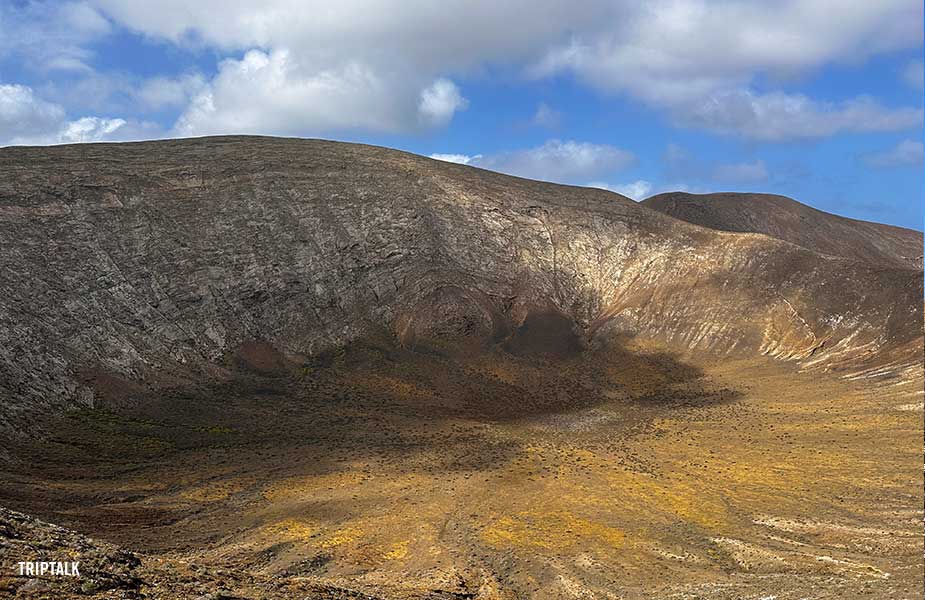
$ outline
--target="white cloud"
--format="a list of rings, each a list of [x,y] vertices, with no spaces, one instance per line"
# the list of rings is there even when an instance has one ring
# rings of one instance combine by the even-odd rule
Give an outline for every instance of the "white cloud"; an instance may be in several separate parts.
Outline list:
[[[431,154],[429,158],[473,166],[532,179],[564,183],[573,183],[611,174],[621,170],[635,163],[635,156],[630,152],[608,145],[552,139],[539,146],[527,149],[489,154],[468,155],[447,153]],[[602,184],[590,187],[601,187]]]
[[[19,137],[31,135],[36,132],[46,132],[55,128],[65,119],[65,113],[62,107],[37,98],[32,89],[26,86],[12,84],[0,85],[0,139],[15,139]]]
[[[800,73],[832,61],[856,61],[878,53],[916,46],[922,42],[922,4],[916,0],[879,0],[875,2],[845,2],[841,0],[738,0],[730,2],[709,2],[705,0],[650,0],[646,2],[615,2],[608,0],[585,0],[580,9],[559,0],[523,0],[434,3],[430,0],[409,0],[399,3],[376,0],[344,0],[335,5],[294,0],[268,0],[258,3],[217,0],[162,0],[156,3],[127,0],[91,0],[95,6],[132,29],[181,44],[199,40],[222,49],[287,48],[303,56],[345,56],[368,63],[375,57],[415,57],[415,63],[431,72],[477,65],[487,61],[511,62],[536,59],[548,69],[570,69],[604,87],[645,86],[637,79],[647,71],[656,79],[741,79],[757,72],[770,72],[779,76]]]
[[[873,167],[882,168],[909,166],[921,166],[925,161],[925,147],[922,142],[907,139],[902,141],[892,148],[888,150],[881,152],[869,154],[863,157],[864,162]]]
[[[907,84],[916,89],[921,90],[925,87],[925,63],[921,60],[912,60],[904,68],[902,72],[902,77]]]
[[[755,160],[754,162],[750,162],[726,164],[720,164],[715,167],[712,176],[713,180],[722,182],[739,183],[751,183],[764,181],[768,179],[768,173],[763,160]]]
[[[526,72],[537,78],[567,73],[603,92],[623,94],[666,112],[680,125],[746,138],[771,141],[821,137],[843,132],[900,130],[921,123],[921,109],[888,108],[862,98],[829,104],[791,93],[759,91],[756,82],[792,81],[829,64],[856,64],[874,55],[922,46],[922,0],[879,0],[875,2],[845,2],[841,0],[740,0],[713,2],[705,0],[583,1],[580,10],[562,0],[521,0],[437,3],[430,0],[344,0],[336,4],[286,0],[268,0],[259,3],[219,0],[139,2],[128,0],[92,0],[62,3],[38,0],[24,4],[0,2],[0,55],[17,55],[38,70],[92,71],[94,42],[111,33],[113,23],[160,42],[212,52],[224,57],[213,80],[192,90],[178,80],[156,79],[143,85],[133,97],[143,109],[185,106],[174,132],[181,134],[248,132],[306,134],[347,129],[403,133],[447,124],[467,103],[458,86],[470,74]],[[533,124],[554,127],[555,114],[538,111]],[[63,94],[55,97],[73,111],[71,101]]]
[[[644,199],[650,195],[653,189],[653,184],[645,180],[638,180],[633,182],[624,184],[610,184],[602,182],[594,182],[587,184],[587,187],[599,188],[617,193],[637,201]]]
[[[667,146],[664,158],[668,176],[675,179],[722,183],[753,183],[765,181],[769,178],[769,173],[763,160],[757,159],[750,161],[726,163],[702,159],[693,155],[681,146],[672,143]]]
[[[31,68],[43,71],[58,71],[91,72],[92,68],[88,64],[95,53],[87,47],[93,42],[111,33],[112,25],[97,9],[86,2],[53,2],[40,0],[26,3],[0,3],[0,57],[10,54],[22,60]]]
[[[32,89],[26,86],[11,84],[0,84],[0,145],[37,145],[149,138],[156,137],[160,132],[154,124],[121,119],[90,116],[69,120],[63,107],[39,98]]]
[[[292,132],[319,124],[340,127],[354,118],[359,129],[406,130],[416,125],[407,117],[411,106],[420,108],[419,122],[442,125],[465,103],[448,85],[417,95],[442,77],[494,65],[530,65],[528,72],[539,78],[567,71],[600,90],[624,93],[670,112],[679,124],[762,140],[805,138],[866,129],[851,124],[855,115],[873,116],[878,130],[907,128],[916,118],[915,109],[856,111],[863,99],[829,106],[797,95],[759,94],[750,87],[757,75],[767,74],[777,80],[800,75],[834,62],[859,62],[873,55],[922,45],[922,3],[918,0],[888,0],[846,3],[839,0],[743,0],[719,3],[702,0],[658,0],[623,3],[589,0],[579,10],[555,0],[436,4],[427,0],[411,0],[397,4],[372,0],[349,0],[314,11],[298,0],[271,0],[258,4],[205,0],[193,3],[182,0],[142,3],[119,0],[94,0],[110,17],[146,34],[184,44],[194,40],[231,52],[258,48],[272,56],[287,51],[300,72],[277,80],[276,92],[287,97],[307,97],[319,118],[294,118]],[[202,117],[201,130],[230,126],[233,119],[221,116],[226,109],[235,115],[248,112],[240,98],[237,104],[212,93],[212,117]],[[739,111],[731,119],[712,109],[717,104]],[[249,92],[255,105],[265,106],[265,94]],[[386,106],[367,115],[351,112],[359,106],[371,108]],[[754,116],[767,114],[774,125],[757,124]],[[198,99],[190,109],[201,113],[206,97]],[[255,121],[249,118],[233,130],[246,130]],[[196,121],[189,114],[185,126]],[[542,114],[536,123],[549,122]],[[342,115],[332,108],[343,105]]]
[[[472,156],[461,154],[447,154],[435,153],[430,155],[430,158],[447,162],[468,165],[474,160],[480,159],[483,155],[476,155]]]
[[[222,62],[215,78],[196,95],[177,122],[175,132],[181,135],[202,135],[223,133],[305,134],[313,132],[355,129],[390,132],[413,129],[421,125],[436,126],[445,124],[456,111],[467,105],[453,82],[439,78],[417,93],[402,79],[382,76],[359,63],[350,63],[336,69],[319,71],[307,68],[289,51],[279,50],[269,53],[252,49],[239,60],[229,59]]]
[[[606,19],[626,12],[607,0],[587,0],[579,11],[569,4],[554,0],[520,0],[435,3],[431,0],[407,0],[400,2],[381,0],[343,0],[337,3],[296,0],[265,0],[259,3],[221,0],[161,0],[155,3],[129,0],[92,0],[107,15],[134,30],[179,44],[203,43],[228,51],[287,49],[314,68],[329,68],[346,61],[362,63],[374,70],[387,65],[400,65],[424,73],[424,79],[432,80],[442,72],[477,67],[487,61],[522,61],[535,55],[538,48],[566,39],[570,31],[585,30]]]
[[[114,119],[94,117],[83,117],[74,121],[66,122],[58,132],[59,142],[64,143],[72,143],[100,141],[106,139],[121,128],[126,125],[126,120],[119,118]]]
[[[538,8],[532,0],[511,0],[506,2],[436,3],[426,0],[410,0],[398,3],[373,0],[349,0],[336,4],[311,4],[296,0],[269,0],[259,3],[227,2],[223,0],[164,0],[155,4],[110,0],[93,1],[109,17],[135,31],[181,45],[204,45],[234,57],[223,61],[209,89],[195,95],[174,128],[177,133],[189,135],[224,132],[257,132],[295,135],[346,130],[404,132],[445,125],[468,104],[454,79],[490,64],[521,64],[545,45],[564,39],[571,28],[584,28],[614,11],[608,1],[594,0],[580,11],[560,2],[549,2]]]
[[[138,100],[145,108],[156,110],[167,107],[184,106],[205,87],[206,83],[202,75],[195,73],[190,73],[176,78],[166,77],[154,77],[144,81],[135,93]]]
[[[922,45],[922,3],[916,0],[884,0],[876,2],[843,2],[839,0],[741,0],[733,2],[708,2],[704,0],[655,0],[641,4],[624,20],[597,31],[580,31],[567,42],[549,50],[531,69],[537,76],[568,70],[601,89],[625,91],[637,97],[662,103],[694,98],[716,91],[739,88],[758,73],[768,73],[777,78],[793,77],[831,62],[859,61],[874,54]]]
[[[571,141],[563,141],[552,139],[538,147],[522,150],[472,157],[467,164],[487,169],[532,179],[565,183],[574,183],[614,173],[634,164],[635,156],[630,152],[608,145]]]
[[[459,110],[464,110],[468,105],[468,101],[462,97],[458,88],[453,82],[445,78],[439,78],[421,92],[418,107],[419,116],[426,126],[444,126],[452,119],[454,113]]]
[[[65,2],[58,5],[58,12],[55,18],[59,24],[76,34],[93,38],[105,35],[111,32],[111,24],[99,11],[85,2]]]
[[[529,71],[537,78],[570,71],[589,84],[604,91],[623,93],[669,112],[679,125],[700,128],[720,133],[767,141],[822,137],[850,131],[888,131],[914,128],[922,122],[922,110],[909,108],[888,109],[867,98],[857,98],[840,103],[822,103],[797,94],[755,92],[753,82],[760,75],[769,75],[772,81],[792,78],[834,62],[857,62],[877,53],[921,46],[923,10],[920,0],[894,0],[846,3],[835,0],[748,1],[713,3],[697,0],[655,0],[622,24],[596,33],[580,32],[571,40],[548,51]]]
[[[708,190],[697,188],[691,188],[689,185],[681,183],[655,183],[644,180],[639,180],[632,182],[623,184],[619,183],[593,182],[587,184],[586,187],[602,189],[614,192],[630,198],[637,201],[643,200],[654,195],[669,192],[679,192],[704,193]]]
[[[923,110],[919,108],[890,109],[866,96],[838,104],[816,102],[803,95],[776,92],[762,95],[743,90],[715,94],[689,104],[672,108],[676,119],[680,124],[724,134],[735,135],[758,140],[777,141],[826,137],[843,132],[866,132],[903,130],[918,127],[923,121]]]
[[[552,108],[544,102],[539,104],[535,113],[530,123],[535,126],[551,129],[555,129],[559,127],[561,123],[561,113]]]

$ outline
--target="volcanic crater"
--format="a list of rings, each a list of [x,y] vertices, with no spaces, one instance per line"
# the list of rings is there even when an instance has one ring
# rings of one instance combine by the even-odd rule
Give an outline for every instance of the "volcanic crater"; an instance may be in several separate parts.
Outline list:
[[[0,506],[0,594],[25,598],[667,598],[913,598],[922,596],[923,282],[921,233],[828,215],[781,196],[672,194],[639,203],[607,191],[532,181],[377,147],[315,140],[235,136],[132,143],[0,149]],[[14,568],[19,560],[81,560],[81,578],[22,578]]]

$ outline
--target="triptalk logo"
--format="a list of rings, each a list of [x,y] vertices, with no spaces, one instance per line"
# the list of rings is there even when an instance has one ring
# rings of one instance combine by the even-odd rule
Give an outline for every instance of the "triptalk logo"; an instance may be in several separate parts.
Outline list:
[[[61,576],[80,577],[79,566],[79,562],[43,561],[26,561],[22,562],[18,562],[19,576],[43,576],[47,575],[56,576]]]

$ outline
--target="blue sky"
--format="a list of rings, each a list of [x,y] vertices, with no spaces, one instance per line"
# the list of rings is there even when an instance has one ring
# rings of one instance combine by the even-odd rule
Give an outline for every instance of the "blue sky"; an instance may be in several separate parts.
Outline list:
[[[786,194],[815,207],[847,216],[923,229],[923,6],[921,0],[881,0],[877,2],[725,0],[582,1],[510,0],[506,2],[406,0],[399,2],[349,0],[333,3],[275,0],[258,3],[210,0],[44,2],[0,0],[0,145],[143,139],[226,133],[247,133],[329,138],[378,144],[530,177],[612,189],[638,199],[663,191],[757,191]]]

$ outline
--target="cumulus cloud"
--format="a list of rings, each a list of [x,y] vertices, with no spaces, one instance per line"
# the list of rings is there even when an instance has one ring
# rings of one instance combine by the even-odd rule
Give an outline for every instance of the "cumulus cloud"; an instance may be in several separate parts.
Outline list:
[[[59,71],[92,72],[89,62],[94,54],[88,47],[90,43],[108,35],[113,30],[110,21],[96,8],[86,2],[55,2],[38,0],[24,3],[0,3],[0,57],[11,54],[31,67],[43,71]]]
[[[335,69],[317,71],[304,65],[297,56],[286,50],[267,52],[251,49],[240,60],[228,59],[220,64],[218,74],[196,95],[178,120],[174,131],[181,135],[202,135],[224,133],[303,134],[314,132],[356,129],[391,132],[446,124],[457,110],[465,108],[466,102],[453,82],[446,79],[437,79],[416,93],[400,78],[384,77],[360,63],[350,63]]]
[[[817,102],[803,95],[777,92],[761,95],[744,90],[714,94],[689,104],[671,108],[679,124],[720,133],[767,141],[820,138],[843,132],[868,132],[904,130],[920,126],[923,121],[923,110],[919,108],[888,109],[867,96],[836,104]]]
[[[842,105],[827,105],[796,95],[756,93],[752,81],[762,73],[783,80],[834,62],[858,62],[872,55],[922,45],[922,3],[916,0],[846,3],[835,0],[784,0],[772,4],[762,0],[710,3],[703,0],[655,0],[641,4],[588,0],[579,10],[555,0],[436,4],[423,0],[410,0],[397,5],[373,0],[350,0],[315,11],[296,0],[269,0],[258,5],[214,0],[142,3],[119,0],[93,0],[108,16],[135,30],[179,44],[205,43],[227,51],[261,50],[274,56],[287,51],[299,66],[300,75],[278,79],[276,91],[290,97],[304,96],[318,106],[319,122],[343,125],[356,105],[387,105],[369,117],[354,114],[359,129],[400,130],[413,127],[409,107],[418,107],[417,124],[443,125],[465,103],[455,86],[440,83],[446,76],[492,65],[526,64],[531,75],[543,78],[567,71],[600,90],[624,93],[670,112],[678,124],[763,140],[811,138],[860,129],[851,122],[857,116],[873,117],[876,130],[908,128],[920,115],[909,109],[892,110],[852,99]],[[200,115],[204,131],[232,120],[221,116],[227,105],[231,115],[247,111],[213,91],[211,109],[205,95],[192,103],[191,111],[215,113],[209,118]],[[344,104],[343,115],[334,111],[348,93],[367,97]],[[534,123],[549,126],[552,114],[538,112]],[[316,119],[296,119],[295,131],[316,123]],[[187,115],[184,127],[197,125],[193,115]],[[724,117],[720,107],[733,109],[733,117]],[[765,115],[772,122],[767,126],[755,121]],[[253,104],[267,100],[258,92]],[[838,26],[833,26],[832,15],[838,14]]]
[[[585,30],[606,19],[626,12],[609,0],[588,0],[579,11],[569,4],[554,0],[521,0],[436,3],[430,0],[407,0],[400,2],[377,0],[343,0],[337,3],[296,0],[265,0],[258,3],[221,0],[161,0],[155,3],[126,0],[92,0],[93,4],[113,19],[137,31],[181,45],[203,43],[228,51],[244,51],[257,48],[290,50],[303,60],[324,68],[349,59],[373,67],[403,64],[425,73],[428,80],[440,73],[478,66],[487,61],[522,61],[534,56],[538,49],[557,41],[565,40],[571,31]]]
[[[476,155],[472,156],[461,154],[446,154],[436,153],[430,155],[430,158],[447,162],[468,165],[474,160],[482,159],[482,155]]]
[[[608,145],[552,139],[537,147],[521,150],[470,157],[467,164],[495,171],[532,179],[564,183],[583,181],[620,171],[635,163],[635,156],[630,152]]]
[[[206,82],[202,75],[194,72],[177,77],[153,77],[144,81],[140,87],[135,91],[135,95],[140,103],[146,108],[156,110],[172,107],[184,106],[205,87]]]
[[[909,166],[921,166],[925,161],[925,149],[922,142],[907,139],[900,142],[894,147],[886,151],[869,154],[863,157],[864,162],[870,166],[878,168],[883,168]]]
[[[545,103],[540,103],[531,120],[532,125],[549,129],[557,129],[561,123],[561,113],[555,110]]]
[[[61,143],[73,143],[99,141],[103,140],[125,126],[127,122],[123,119],[117,118],[83,117],[73,121],[66,122],[58,132],[58,138]]]
[[[439,78],[421,92],[418,107],[419,116],[426,126],[444,126],[452,119],[454,113],[459,110],[464,110],[468,105],[468,101],[462,97],[458,88],[453,82],[445,78]]]
[[[916,0],[895,0],[871,3],[846,3],[829,0],[768,2],[754,1],[711,3],[695,0],[657,0],[648,4],[620,26],[596,33],[579,33],[565,44],[553,48],[531,66],[530,73],[538,78],[568,71],[598,89],[626,94],[669,112],[677,124],[752,139],[771,141],[822,137],[850,131],[891,131],[917,127],[922,121],[922,110],[913,108],[888,109],[867,98],[850,99],[840,103],[822,103],[798,94],[756,92],[753,86],[757,75],[768,74],[773,80],[788,79],[833,62],[856,62],[878,53],[922,45],[922,3]],[[832,14],[838,14],[838,25],[833,27]]]
[[[678,100],[679,96],[697,97],[718,90],[740,87],[756,74],[764,72],[783,79],[831,62],[858,61],[874,54],[922,45],[922,3],[915,0],[891,0],[847,3],[836,0],[783,0],[771,3],[761,0],[743,0],[732,2],[707,2],[703,0],[655,0],[637,6],[626,19],[601,30],[579,32],[565,43],[552,48],[531,69],[536,76],[568,70],[601,89],[625,91],[641,98],[662,102]],[[832,21],[837,13],[837,27]]]
[[[727,163],[701,159],[677,144],[668,144],[663,157],[668,177],[672,179],[707,182],[740,184],[766,181],[770,176],[763,160],[757,159],[749,161]]]
[[[771,91],[766,88],[834,63],[855,64],[874,55],[921,47],[923,10],[921,0],[881,0],[877,2],[845,2],[838,0],[741,0],[714,2],[703,0],[653,0],[646,2],[584,1],[580,9],[559,0],[524,0],[436,3],[429,0],[345,0],[336,4],[281,0],[253,3],[218,0],[139,2],[124,0],[0,3],[0,55],[20,55],[41,69],[92,69],[93,42],[111,33],[114,23],[153,40],[183,48],[206,49],[223,58],[213,79],[191,89],[183,79],[155,79],[142,85],[135,97],[145,111],[182,106],[174,134],[255,132],[297,135],[348,129],[388,132],[411,132],[445,125],[466,106],[464,78],[475,73],[522,73],[542,79],[565,73],[602,92],[626,95],[668,113],[677,125],[752,139],[772,141],[824,137],[842,132],[901,130],[921,123],[921,109],[889,108],[863,97],[828,103],[795,94]],[[557,122],[555,111],[539,109],[532,124],[552,128]],[[58,101],[72,107],[62,95]]]
[[[336,5],[314,5],[295,0],[270,0],[258,4],[207,0],[193,2],[166,0],[155,4],[109,0],[93,1],[110,18],[135,31],[182,46],[206,45],[227,56],[207,90],[195,95],[175,126],[176,133],[191,135],[222,132],[252,132],[298,134],[347,130],[406,132],[445,125],[468,104],[457,78],[491,63],[521,63],[536,53],[538,47],[563,39],[571,27],[583,28],[613,11],[608,2],[596,1],[579,11],[558,1],[537,8],[532,0],[512,0],[508,2],[442,3],[419,0],[397,3],[372,0],[346,0]]]
[[[135,139],[156,137],[160,131],[154,124],[142,122],[131,122],[121,118],[110,118],[90,116],[69,120],[63,107],[39,98],[32,89],[26,86],[11,84],[0,84],[0,145],[38,145]]]
[[[653,184],[645,180],[637,180],[633,182],[622,184],[610,184],[602,182],[596,182],[588,183],[587,187],[602,189],[614,192],[630,198],[634,200],[639,201],[649,196],[653,189]]]
[[[752,162],[721,164],[715,166],[712,176],[713,181],[736,183],[751,183],[764,181],[768,179],[768,173],[763,160],[756,160]]]
[[[534,148],[489,154],[468,155],[462,154],[431,154],[430,158],[478,167],[532,179],[564,183],[572,183],[606,175],[625,169],[635,163],[635,156],[630,152],[609,145],[552,139]]]
[[[912,60],[904,68],[902,72],[902,77],[907,84],[916,89],[921,90],[925,87],[925,63],[921,60]]]
[[[26,86],[12,84],[0,85],[0,139],[14,139],[40,132],[46,132],[57,127],[65,119],[65,113],[62,107],[36,97],[32,89]]]

